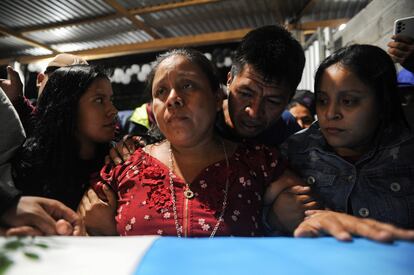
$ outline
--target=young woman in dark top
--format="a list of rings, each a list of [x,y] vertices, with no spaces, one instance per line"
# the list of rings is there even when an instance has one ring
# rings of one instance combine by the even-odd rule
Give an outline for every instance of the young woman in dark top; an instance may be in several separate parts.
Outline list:
[[[35,127],[33,132],[27,139],[14,163],[14,172],[17,186],[27,195],[38,195],[53,198],[61,201],[75,210],[88,185],[89,176],[103,165],[103,160],[108,150],[108,144],[114,138],[115,130],[115,119],[117,111],[112,102],[113,93],[110,81],[107,75],[99,69],[86,65],[75,65],[61,68],[55,71],[51,76],[39,100],[34,120]]]

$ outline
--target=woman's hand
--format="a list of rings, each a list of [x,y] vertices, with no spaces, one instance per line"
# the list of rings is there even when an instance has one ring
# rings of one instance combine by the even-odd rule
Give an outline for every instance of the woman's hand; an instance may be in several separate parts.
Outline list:
[[[84,195],[78,207],[78,213],[83,217],[87,233],[90,235],[117,235],[116,224],[115,218],[117,205],[117,199],[116,195],[113,191],[109,189],[107,185],[103,185],[103,194],[100,198],[98,195],[93,189],[89,189]]]
[[[105,164],[113,163],[117,165],[124,162],[128,160],[133,152],[138,148],[141,147],[145,147],[146,145],[145,139],[142,138],[138,136],[131,136],[127,135],[122,138],[122,140],[117,143],[114,147],[110,149],[109,154],[109,155],[105,157]]]
[[[342,213],[325,210],[310,210],[305,212],[306,216],[305,220],[297,228],[294,233],[294,237],[316,237],[328,234],[334,236],[337,240],[344,241],[348,241],[352,240],[352,235],[356,235],[381,242],[391,242],[395,240],[405,240],[414,241],[414,230],[405,230],[389,224],[383,223],[370,219],[364,219]]]

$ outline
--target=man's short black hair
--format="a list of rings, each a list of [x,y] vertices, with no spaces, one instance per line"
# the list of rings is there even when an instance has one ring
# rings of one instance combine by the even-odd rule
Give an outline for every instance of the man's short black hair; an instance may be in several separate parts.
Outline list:
[[[300,44],[283,26],[277,25],[270,25],[258,28],[251,31],[244,37],[236,51],[231,72],[233,76],[237,75],[243,68],[247,64],[251,65],[257,73],[261,74],[266,82],[284,82],[294,91],[300,82],[305,62],[304,52]]]

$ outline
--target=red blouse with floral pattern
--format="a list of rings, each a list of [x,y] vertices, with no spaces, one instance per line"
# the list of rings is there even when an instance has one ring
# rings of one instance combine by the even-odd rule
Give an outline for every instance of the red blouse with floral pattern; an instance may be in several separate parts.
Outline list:
[[[266,187],[280,176],[286,167],[286,163],[281,161],[279,152],[263,145],[256,145],[240,144],[233,155],[229,157],[229,169],[227,169],[226,161],[222,160],[207,167],[190,183],[190,188],[195,194],[194,198],[188,200],[186,205],[184,196],[185,184],[184,180],[173,175],[174,189],[179,229],[183,236],[195,237],[210,236],[222,211],[225,186],[227,175],[229,180],[228,198],[224,216],[215,235],[220,236],[263,236],[262,213],[262,200]],[[118,195],[118,206],[116,218],[118,233],[123,236],[136,235],[152,235],[177,236],[177,231],[174,215],[168,167],[158,160],[146,153],[141,149],[137,149],[126,163],[115,166],[107,165],[100,172],[101,179],[94,184],[95,189],[100,189],[104,183],[109,184]],[[184,216],[185,209],[187,214]]]

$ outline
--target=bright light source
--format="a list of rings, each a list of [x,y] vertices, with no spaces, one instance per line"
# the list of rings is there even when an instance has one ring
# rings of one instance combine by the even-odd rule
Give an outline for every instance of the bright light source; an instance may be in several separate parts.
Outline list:
[[[341,31],[346,28],[346,24],[344,23],[339,26],[338,31]]]

